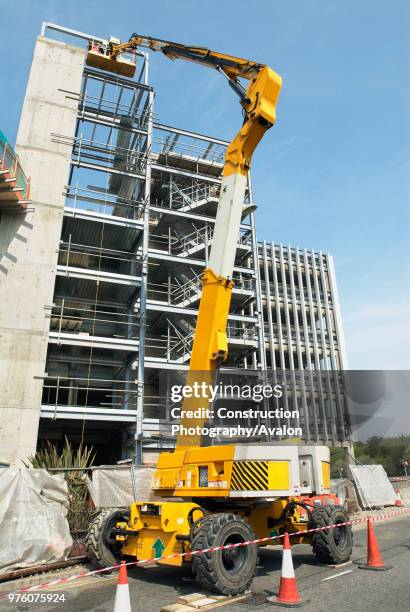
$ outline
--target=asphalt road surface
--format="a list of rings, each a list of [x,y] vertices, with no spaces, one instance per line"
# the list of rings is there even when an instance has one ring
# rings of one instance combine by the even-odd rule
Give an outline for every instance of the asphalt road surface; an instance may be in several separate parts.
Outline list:
[[[293,558],[299,591],[304,601],[311,600],[302,609],[307,612],[348,612],[353,611],[390,612],[410,610],[410,515],[375,523],[375,529],[384,561],[394,566],[390,571],[376,572],[360,570],[353,562],[334,568],[318,564],[308,545],[297,545],[292,548]],[[149,568],[129,568],[129,578],[132,612],[159,612],[164,605],[175,603],[178,596],[201,591],[192,580],[189,567],[179,568],[153,566]],[[32,612],[37,609],[46,612],[57,610],[81,612],[85,611],[112,612],[116,587],[116,575],[86,578],[63,585],[59,585],[42,592],[64,593],[66,602],[51,604],[44,603],[18,604],[0,600],[0,611],[23,610]],[[226,612],[245,612],[250,611],[263,612],[277,608],[265,602],[266,596],[276,593],[279,585],[281,564],[281,548],[276,546],[261,550],[257,575],[253,583],[251,594],[243,600],[217,608]],[[361,525],[354,528],[354,543],[352,561],[366,559],[366,527]],[[0,585],[0,591],[4,591],[4,585]],[[39,577],[39,583],[45,580]]]

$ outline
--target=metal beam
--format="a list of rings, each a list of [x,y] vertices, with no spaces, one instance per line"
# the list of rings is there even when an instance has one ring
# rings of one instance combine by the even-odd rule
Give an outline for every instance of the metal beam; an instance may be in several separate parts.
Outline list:
[[[147,309],[153,311],[158,311],[164,313],[172,314],[172,313],[185,315],[188,316],[198,316],[198,309],[175,306],[164,303],[155,303],[151,301],[147,301]],[[253,316],[236,314],[232,314],[228,315],[228,320],[237,321],[255,323],[258,321],[257,316]]]
[[[180,217],[186,219],[191,219],[200,221],[204,223],[215,223],[215,218],[196,214],[189,211],[181,211],[174,209],[159,206],[151,205],[149,210],[161,213],[163,216],[168,215]],[[250,229],[250,225],[241,223],[240,229],[245,231]]]
[[[112,74],[93,69],[89,67],[85,67],[84,74],[101,81],[106,82],[112,83],[115,85],[122,85],[129,89],[143,89],[148,92],[153,91],[153,87],[145,84],[138,81],[133,81],[129,79],[120,76],[116,74]],[[145,57],[145,54],[137,54],[139,55]]]
[[[124,227],[141,231],[143,230],[144,225],[142,221],[123,217],[90,211],[83,209],[66,206],[64,209],[64,216],[75,219],[75,218],[112,225]],[[115,207],[115,203],[111,203],[107,202],[107,206],[111,206]]]
[[[50,331],[48,340],[49,344],[88,347],[137,352],[138,350],[139,344],[138,340],[131,340],[119,339],[110,337],[94,336],[86,334],[76,333],[67,333]]]
[[[204,135],[199,133],[189,131],[181,129],[171,126],[154,122],[153,127],[159,130],[171,132],[176,134],[190,137],[196,139],[202,140],[206,142],[217,144],[224,146],[229,146],[229,141],[218,139],[211,136]]]
[[[40,35],[44,37],[46,34],[46,30],[50,30],[59,32],[68,35],[72,36],[76,38],[88,41],[93,40],[101,43],[106,45],[108,41],[100,37],[88,34],[49,22],[43,21],[41,26],[41,30]]]
[[[171,167],[163,166],[155,163],[151,165],[152,169],[170,174],[173,174],[181,176],[203,180],[205,182],[221,185],[221,178],[212,178],[208,175],[205,175],[187,171]]]
[[[84,421],[124,422],[135,423],[136,410],[130,410],[105,408],[86,406],[73,406],[53,405],[43,404],[41,407],[41,417],[46,418],[53,419],[57,418],[62,419],[70,419]]]
[[[204,269],[205,267],[205,260],[199,260],[190,258],[183,256],[177,256],[171,255],[167,253],[160,253],[157,251],[149,250],[149,257],[153,259],[158,259],[162,261],[166,261],[195,266],[199,266]],[[238,266],[234,266],[234,272],[245,274],[253,278],[255,275],[254,271],[248,268]]]
[[[111,273],[95,270],[96,271],[84,268],[79,268],[62,265],[57,265],[56,275],[64,277],[69,277],[83,279],[120,284],[131,286],[139,286],[141,282],[141,277],[128,275]]]

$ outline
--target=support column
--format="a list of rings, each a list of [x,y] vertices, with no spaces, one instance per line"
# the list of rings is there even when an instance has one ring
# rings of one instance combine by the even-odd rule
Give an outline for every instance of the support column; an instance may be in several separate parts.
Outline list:
[[[19,126],[16,148],[26,175],[31,177],[31,211],[23,214],[2,213],[0,225],[0,437],[1,460],[17,465],[35,451],[40,414],[42,392],[53,291],[64,205],[64,187],[68,176],[71,147],[54,141],[52,132],[72,137],[75,130],[78,102],[76,95],[80,90],[85,50],[43,37],[38,37],[36,44]]]

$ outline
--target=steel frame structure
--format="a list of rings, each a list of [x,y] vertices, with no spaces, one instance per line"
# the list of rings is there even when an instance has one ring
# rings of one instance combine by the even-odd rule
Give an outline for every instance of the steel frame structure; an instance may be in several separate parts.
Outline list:
[[[161,369],[187,369],[200,294],[200,275],[206,264],[212,239],[222,164],[227,143],[222,140],[164,125],[156,120],[153,109],[154,92],[148,81],[149,55],[141,53],[142,66],[138,79],[130,80],[85,67],[82,88],[78,96],[78,118],[75,134],[51,134],[54,141],[71,148],[71,164],[60,244],[53,304],[50,309],[50,327],[42,410],[42,430],[46,429],[48,419],[58,420],[123,422],[124,455],[132,453],[139,463],[142,459],[143,432],[151,430],[154,436],[162,430],[169,417],[162,412],[158,396],[158,374]],[[246,368],[262,367],[264,360],[260,339],[260,311],[255,304],[255,283],[258,276],[254,222],[252,215],[243,221],[239,240],[232,313],[229,318],[228,333],[232,362]],[[46,23],[41,32],[56,31],[70,37],[88,39],[87,35]],[[249,188],[246,204],[253,197]]]
[[[49,349],[46,363],[40,432],[44,437],[51,420],[55,429],[61,419],[61,430],[69,430],[70,423],[113,423],[122,428],[122,458],[132,455],[139,464],[143,459],[143,448],[149,454],[174,443],[166,434],[170,421],[169,406],[160,393],[159,373],[185,371],[188,365],[200,294],[200,274],[207,264],[213,233],[226,141],[160,123],[154,112],[154,90],[149,84],[149,56],[140,52],[141,69],[135,81],[85,67],[82,88],[78,95],[78,116],[75,134],[52,134],[54,139],[71,149],[71,169],[67,189],[53,302],[50,311]],[[330,256],[257,242],[254,214],[245,212],[238,243],[231,310],[228,322],[229,361],[227,367],[253,371],[321,369],[346,367],[340,316],[333,266]],[[322,425],[313,414],[308,440],[340,444],[345,438],[343,405],[337,404],[333,386],[327,386],[327,393],[315,400]],[[56,31],[75,38],[90,39],[88,35],[45,23],[41,32]],[[292,402],[304,402],[305,418],[309,417],[306,401],[309,391],[304,384],[301,393],[295,393]],[[331,398],[338,425],[333,427],[324,402]],[[253,203],[252,185],[249,180],[244,207]],[[308,318],[313,322],[318,311],[321,315],[309,330]]]

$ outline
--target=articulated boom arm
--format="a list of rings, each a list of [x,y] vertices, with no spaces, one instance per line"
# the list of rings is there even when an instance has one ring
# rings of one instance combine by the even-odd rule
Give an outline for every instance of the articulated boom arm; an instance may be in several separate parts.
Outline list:
[[[160,51],[170,59],[182,59],[199,63],[215,68],[222,68],[227,75],[231,78],[241,77],[250,80],[258,74],[263,65],[255,62],[229,55],[216,52],[204,47],[186,45],[179,43],[153,38],[133,33],[128,42],[117,44],[112,44],[111,51],[113,57],[117,57],[119,54],[130,51],[142,46],[150,49],[154,51]]]
[[[281,79],[275,72],[265,65],[251,81],[242,104],[245,110],[245,119],[241,129],[228,146],[226,153],[218,207],[208,266],[203,275],[203,287],[191,356],[190,367],[187,384],[192,386],[194,382],[213,383],[218,362],[223,361],[227,358],[227,324],[233,283],[232,278],[245,193],[252,154],[264,134],[275,122],[275,109],[281,86]],[[204,424],[204,419],[192,419],[186,412],[199,408],[209,408],[209,399],[205,396],[199,406],[197,398],[188,398],[184,400],[181,424],[185,429],[195,427],[197,433]],[[176,448],[202,445],[199,433],[189,434],[183,433],[178,436]]]
[[[208,267],[203,274],[203,286],[191,357],[187,384],[191,386],[194,382],[211,384],[214,380],[217,364],[227,358],[227,322],[233,285],[232,278],[245,193],[252,154],[266,131],[276,122],[276,105],[282,85],[281,77],[266,65],[213,51],[206,48],[181,44],[133,34],[128,42],[122,43],[109,42],[106,50],[95,49],[91,41],[87,62],[114,71],[118,71],[113,65],[120,60],[122,54],[135,50],[141,46],[164,53],[168,58],[188,60],[216,69],[225,75],[234,91],[239,95],[245,118],[242,127],[227,148],[224,164],[220,195]],[[177,449],[201,445],[200,435],[178,435]],[[204,397],[200,406],[197,398],[186,398],[183,407],[183,413],[198,408],[208,408],[209,402],[208,397]],[[184,427],[203,427],[204,420],[183,416],[180,423]],[[250,81],[246,91],[240,82],[239,77]]]

